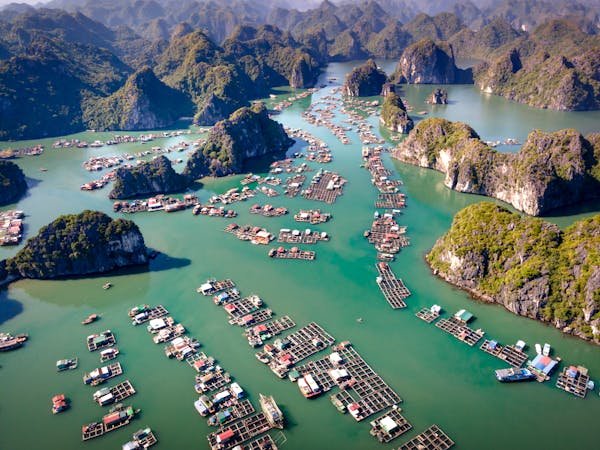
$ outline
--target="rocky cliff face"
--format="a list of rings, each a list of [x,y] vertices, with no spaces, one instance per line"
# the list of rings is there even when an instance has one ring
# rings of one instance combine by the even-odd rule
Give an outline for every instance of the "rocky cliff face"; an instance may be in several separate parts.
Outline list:
[[[424,39],[409,46],[403,53],[398,64],[395,75],[392,77],[400,82],[404,82],[412,84],[440,84],[473,83],[471,69],[465,70],[458,69],[455,64],[452,47],[443,48],[430,39]]]
[[[16,276],[24,278],[44,279],[101,273],[128,266],[144,264],[148,262],[147,251],[142,234],[136,225],[131,221],[120,219],[114,220],[102,212],[85,211],[79,214],[62,216],[40,230],[37,236],[28,240],[24,248],[6,262],[6,270],[9,276]]]
[[[523,59],[518,49],[512,49],[494,60],[477,67],[475,75],[475,82],[482,91],[502,96],[515,101],[535,107],[566,111],[592,110],[600,108],[600,76],[597,66],[600,59],[600,50],[595,47],[570,58],[560,55],[551,55],[543,50]]]
[[[172,124],[181,116],[192,116],[192,103],[186,96],[158,80],[151,68],[144,68],[131,75],[124,86],[108,97],[89,102],[84,111],[84,120],[89,128],[100,130],[142,130],[162,128]]]
[[[445,174],[444,185],[457,191],[480,194],[500,199],[531,215],[541,215],[553,209],[577,203],[600,195],[599,149],[596,134],[585,138],[575,130],[568,129],[550,133],[533,131],[519,152],[515,154],[499,153],[482,142],[476,132],[467,125],[459,122],[454,123],[443,119],[431,118],[420,122],[404,141],[393,152],[394,157],[408,163],[437,170]]]
[[[352,96],[371,96],[380,95],[383,87],[387,80],[387,77],[385,73],[377,67],[376,63],[370,58],[366,63],[353,69],[349,74],[347,74],[343,88],[345,95]]]
[[[436,242],[427,259],[434,272],[449,282],[468,291],[480,299],[500,304],[513,313],[549,323],[567,333],[600,343],[600,215],[577,222],[563,232],[555,225],[538,219],[520,216],[492,203],[479,203],[468,207],[458,212],[449,231]]]
[[[171,162],[164,156],[159,156],[151,161],[143,163],[132,168],[119,168],[116,172],[116,178],[112,190],[108,196],[112,199],[121,199],[182,191],[187,187],[187,179],[182,175],[175,172],[171,165]]]
[[[406,134],[412,130],[414,126],[413,120],[409,117],[405,107],[399,95],[392,91],[389,91],[385,97],[382,107],[380,118],[380,122],[384,124],[389,129],[393,131]]]
[[[200,178],[208,175],[215,176],[221,176],[239,173],[243,170],[244,162],[249,159],[259,157],[271,153],[279,153],[284,152],[293,144],[293,140],[288,137],[281,124],[269,118],[264,104],[258,102],[251,107],[240,108],[227,119],[219,122],[212,128],[205,144],[191,155],[183,173],[191,180]]]
[[[27,187],[25,176],[19,166],[9,161],[0,160],[0,205],[4,205],[16,202],[21,196],[25,194]]]
[[[309,58],[306,56],[301,56],[296,58],[292,66],[289,82],[292,88],[306,88],[312,86],[316,79],[318,72],[313,65],[309,62]]]
[[[436,88],[432,93],[427,101],[430,104],[448,104],[448,95],[446,90],[442,89]]]

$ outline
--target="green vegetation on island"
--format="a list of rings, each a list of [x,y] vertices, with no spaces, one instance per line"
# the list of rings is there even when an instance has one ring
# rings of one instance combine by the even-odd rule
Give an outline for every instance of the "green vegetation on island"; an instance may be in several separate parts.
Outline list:
[[[555,224],[538,219],[519,215],[492,203],[483,202],[467,207],[457,213],[449,231],[439,239],[427,256],[427,260],[434,272],[452,284],[467,290],[480,299],[501,304],[513,313],[549,323],[567,333],[600,344],[600,215],[577,221],[562,232]]]
[[[498,198],[531,215],[540,215],[556,208],[574,204],[600,196],[600,151],[598,135],[592,134],[586,138],[574,129],[566,129],[553,132],[532,131],[518,153],[500,153],[486,145],[472,128],[462,122],[453,122],[439,118],[429,118],[418,123],[406,139],[393,152],[394,157],[404,162],[437,170],[445,174],[444,184],[454,190]]]
[[[109,198],[114,199],[123,199],[141,196],[179,192],[185,190],[187,186],[187,179],[182,175],[177,173],[173,168],[169,159],[161,155],[148,162],[144,162],[131,168],[117,168],[113,188],[109,194]]]
[[[370,59],[363,64],[355,68],[346,75],[344,86],[344,93],[349,96],[372,96],[381,95],[383,86],[386,83],[387,79],[385,72],[378,68],[374,60]]]
[[[12,162],[4,160],[0,160],[0,205],[4,205],[16,202],[20,198],[24,195],[27,190],[27,183],[23,172],[18,165]]]
[[[390,91],[385,95],[380,116],[380,121],[389,129],[393,131],[406,134],[412,130],[414,126],[413,120],[409,117],[404,104],[400,96],[395,91]]]
[[[9,277],[41,279],[47,279],[67,276],[86,275],[106,272],[122,267],[148,263],[147,251],[142,234],[136,225],[131,221],[122,219],[112,219],[104,213],[89,210],[81,213],[61,216],[42,228],[36,236],[28,240],[25,246],[15,256],[6,261],[6,271]]]
[[[184,173],[191,181],[208,175],[215,176],[223,176],[242,172],[246,159],[259,157],[272,153],[283,153],[293,144],[293,140],[289,138],[282,125],[268,117],[266,107],[261,103],[256,103],[249,107],[244,107],[239,109],[228,118],[217,123],[210,131],[206,143],[195,151],[188,160]]]

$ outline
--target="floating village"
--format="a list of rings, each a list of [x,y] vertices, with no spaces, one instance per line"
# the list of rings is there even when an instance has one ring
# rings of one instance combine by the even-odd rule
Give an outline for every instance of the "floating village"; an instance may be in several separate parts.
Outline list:
[[[285,445],[286,415],[269,392],[252,395],[244,389],[244,374],[233,374],[203,347],[202,336],[192,336],[177,314],[171,314],[164,305],[140,304],[123,313],[122,321],[84,338],[81,348],[98,355],[98,367],[82,367],[76,354],[56,361],[57,373],[81,370],[83,383],[90,388],[90,401],[102,407],[96,416],[89,417],[81,428],[81,441],[94,440],[125,427],[123,450],[147,448],[159,443],[160,429],[148,428],[134,400],[151,394],[138,389],[119,357],[127,342],[118,342],[118,327],[132,326],[155,350],[156,358],[166,358],[189,371],[189,406],[211,430],[203,444],[214,450],[275,450]],[[455,446],[451,431],[433,419],[427,428],[415,430],[410,421],[411,405],[404,406],[401,396],[348,336],[333,337],[318,321],[318,317],[297,321],[285,311],[276,311],[268,299],[242,289],[225,273],[200,283],[192,300],[212,304],[223,311],[223,325],[239,328],[239,346],[247,346],[266,377],[287,382],[304,399],[328,397],[332,408],[360,423],[364,422],[374,444],[392,444],[399,450],[444,450]],[[336,233],[327,231],[337,221],[326,208],[343,196],[348,180],[340,173],[313,165],[330,163],[334,156],[326,143],[304,129],[287,129],[290,136],[307,144],[300,155],[272,162],[266,175],[247,174],[238,185],[201,200],[197,194],[159,195],[150,198],[113,202],[113,213],[125,215],[158,212],[170,213],[191,210],[191,215],[229,219],[251,213],[250,220],[268,218],[268,226],[218,221],[218,229],[245,245],[267,246],[263,257],[276,260],[318,261],[316,253],[336,239]],[[362,148],[344,151],[355,151],[372,184],[372,210],[365,218],[371,227],[356,236],[373,246],[372,287],[396,314],[412,314],[410,280],[402,280],[402,268],[393,265],[398,254],[409,245],[412,231],[402,224],[402,213],[411,203],[402,190],[402,182],[386,165],[386,142],[375,134],[368,119],[380,110],[379,102],[343,98],[341,88],[334,88],[307,107],[302,116],[309,125],[327,128],[342,144],[351,146],[350,132],[358,134]],[[487,335],[471,312],[464,309],[448,313],[442,305],[434,304],[417,310],[414,316],[430,325],[430,333],[442,332],[470,347],[477,347],[497,361],[498,369],[488,375],[503,384],[530,381],[554,384],[558,389],[583,400],[595,387],[588,369],[574,362],[565,364],[548,343],[533,345],[533,356],[524,340],[504,344]],[[159,154],[188,151],[199,145],[199,140],[163,148],[158,145],[138,153],[91,157],[82,166],[88,172],[112,170],[99,179],[83,184],[81,190],[96,190],[112,182],[115,169]],[[85,149],[125,143],[145,143],[167,137],[180,137],[184,132],[135,136],[116,136],[111,140],[90,142],[58,140],[52,149]],[[23,233],[22,211],[7,211],[0,214],[0,245],[19,244]],[[51,414],[61,414],[78,406],[68,396],[69,385],[65,383],[65,393],[49,393]],[[0,352],[11,351],[27,345],[28,335],[1,333]],[[317,91],[312,89],[277,100],[272,109],[280,112]],[[310,201],[312,206],[293,209],[278,202],[285,197]],[[12,151],[19,156],[37,156],[44,151],[40,146]],[[104,319],[96,312],[83,320],[85,326]],[[108,290],[112,285],[108,281],[103,287]],[[340,126],[340,114],[346,118]]]

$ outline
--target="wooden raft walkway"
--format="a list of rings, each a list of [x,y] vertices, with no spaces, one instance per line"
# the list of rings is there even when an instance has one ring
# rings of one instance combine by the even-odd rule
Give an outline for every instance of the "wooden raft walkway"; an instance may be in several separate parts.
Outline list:
[[[587,386],[590,378],[587,374],[587,369],[583,372],[580,367],[576,376],[571,378],[568,374],[569,367],[565,367],[559,376],[556,383],[556,387],[581,398],[585,398],[588,390]]]
[[[380,193],[375,203],[376,208],[397,209],[405,207],[405,195],[401,193]]]
[[[284,243],[297,244],[315,244],[321,241],[329,241],[329,235],[323,236],[319,231],[312,231],[309,233],[302,231],[295,233],[292,231],[299,231],[297,230],[281,229],[278,236],[278,242]]]
[[[197,393],[199,394],[212,392],[225,386],[230,383],[232,379],[230,374],[222,370],[203,375],[196,375],[196,383],[194,387]],[[213,375],[210,379],[206,381],[202,381],[202,378],[206,375]]]
[[[306,199],[320,201],[330,204],[332,204],[336,201],[337,197],[343,194],[343,187],[346,182],[346,180],[335,173],[329,172],[322,173],[318,172],[313,178],[309,187],[302,194]]]
[[[306,175],[297,174],[286,179],[285,184],[284,195],[291,198],[296,197],[301,191],[306,179]]]
[[[295,247],[291,249],[286,249],[282,247],[277,248],[273,248],[268,252],[268,256],[275,259],[292,259],[308,261],[313,261],[316,257],[316,252],[314,251],[301,250]]]
[[[436,425],[433,425],[426,430],[398,448],[398,450],[447,450],[454,446],[455,442]]]
[[[442,319],[437,322],[435,326],[452,335],[459,340],[473,347],[485,334],[482,330],[475,331],[459,320],[454,317],[450,317],[449,319]]]
[[[158,305],[151,308],[147,311],[147,315],[143,318],[133,322],[134,325],[139,325],[147,322],[154,319],[163,317],[168,315],[168,310],[162,305]]]
[[[208,426],[215,426],[222,427],[230,423],[254,413],[255,409],[249,399],[245,399],[243,400],[228,408],[227,408],[230,412],[231,415],[222,422],[215,422],[217,414],[213,415],[211,418],[207,419]]]
[[[406,287],[401,279],[396,278],[390,267],[387,263],[380,262],[376,266],[380,276],[377,278],[377,283],[386,300],[393,309],[405,308],[406,306],[404,299],[411,295],[410,291]]]
[[[259,296],[254,295],[250,295],[239,300],[234,301],[227,304],[223,308],[232,319],[236,319],[256,311],[263,305],[262,301]]]
[[[498,343],[497,342],[495,348],[492,348],[491,341],[486,339],[480,347],[481,350],[494,356],[516,368],[520,368],[528,360],[528,355],[522,351],[510,345],[504,346]]]
[[[344,390],[332,395],[332,403],[339,404],[346,410],[348,410],[348,406],[354,403],[358,404],[358,412],[353,417],[356,421],[360,421],[387,408],[402,402],[402,400],[396,392],[386,384],[379,374],[374,371],[354,349],[350,347],[339,351],[340,356],[347,361],[343,366],[351,376],[351,379]]]
[[[268,432],[272,427],[263,412],[260,412],[256,414],[232,423],[226,427],[223,427],[220,431],[211,433],[207,437],[210,446],[213,449],[227,450],[232,448],[261,434]],[[231,429],[233,433],[233,437],[224,443],[217,443],[217,436],[222,432],[226,431]]]
[[[401,415],[402,410],[397,407],[393,407],[390,411],[378,417],[370,423],[371,427],[370,434],[376,438],[381,443],[388,443],[412,429],[412,425]],[[389,418],[394,421],[397,426],[388,432],[382,425],[381,421]]]
[[[136,394],[136,391],[133,386],[129,380],[125,380],[125,381],[118,384],[110,388],[109,389],[114,398],[114,402],[116,403],[121,401]]]
[[[246,327],[252,325],[259,324],[268,320],[272,318],[273,314],[272,310],[268,308],[262,308],[240,317],[234,318],[228,322],[232,325],[237,325],[242,327]]]
[[[439,318],[440,314],[439,312],[435,312],[435,313],[430,310],[430,308],[423,308],[415,314],[416,316],[417,317],[423,320],[428,323],[432,323],[434,321],[438,318]]]
[[[242,450],[279,450],[273,439],[270,435],[265,435],[247,443],[242,444],[241,447]]]
[[[280,318],[260,324],[261,326],[265,328],[264,333],[260,330],[255,330],[256,326],[245,329],[245,334],[248,340],[250,346],[260,346],[264,341],[280,334],[283,332],[296,326],[296,323],[287,315]],[[269,337],[263,337],[266,333]]]

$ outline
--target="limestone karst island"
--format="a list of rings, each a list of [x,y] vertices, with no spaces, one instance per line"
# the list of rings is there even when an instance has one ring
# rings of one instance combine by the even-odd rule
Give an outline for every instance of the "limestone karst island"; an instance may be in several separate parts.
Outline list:
[[[600,1],[585,0],[0,0],[0,450],[185,450],[597,450],[600,388]]]

